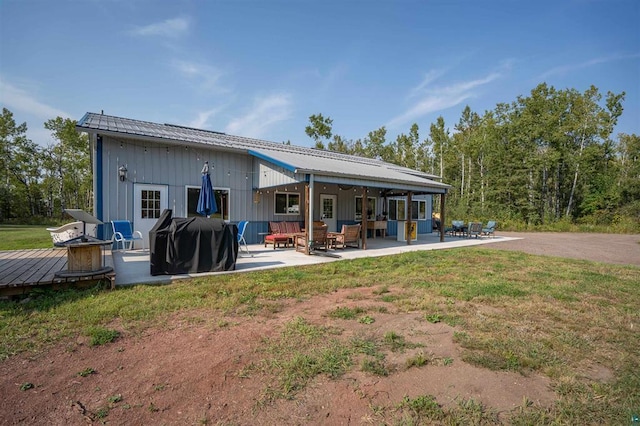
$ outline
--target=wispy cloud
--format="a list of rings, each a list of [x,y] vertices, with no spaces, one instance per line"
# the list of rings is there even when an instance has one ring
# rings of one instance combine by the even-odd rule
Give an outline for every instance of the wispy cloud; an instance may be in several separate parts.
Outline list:
[[[197,113],[197,117],[191,121],[188,125],[190,127],[202,129],[210,129],[211,125],[210,120],[218,114],[223,108],[219,107]]]
[[[144,26],[140,26],[136,27],[130,31],[130,34],[138,36],[148,37],[149,36],[159,36],[172,38],[176,38],[182,36],[188,32],[190,27],[190,19],[183,17],[176,18],[170,19]]]
[[[221,84],[221,79],[224,74],[224,72],[217,68],[204,64],[181,60],[174,60],[172,63],[173,68],[177,70],[180,74],[196,85],[198,91],[202,91],[218,93],[228,93],[229,89],[225,87]]]
[[[14,111],[18,111],[29,114],[45,121],[59,116],[65,118],[71,118],[72,115],[55,107],[48,105],[40,101],[26,90],[16,87],[0,78],[0,91],[2,94],[2,98],[1,102],[9,109]]]
[[[496,80],[502,76],[502,72],[494,72],[484,77],[477,79],[444,86],[432,86],[433,82],[442,75],[441,71],[436,70],[428,72],[420,84],[410,90],[408,99],[413,99],[418,98],[405,112],[391,119],[387,125],[390,129],[419,118],[425,115],[452,107],[461,103],[475,95],[474,89],[487,84]]]
[[[425,76],[421,82],[415,87],[410,90],[408,98],[412,98],[423,94],[430,84],[444,74],[445,70],[441,69],[442,70],[430,70]]]
[[[264,136],[271,126],[279,122],[287,120],[291,117],[291,111],[292,103],[291,96],[287,94],[275,94],[256,99],[251,109],[241,117],[233,119],[226,127],[225,132],[232,134],[237,134],[249,137],[259,138]]]
[[[635,53],[633,54],[617,54],[603,57],[595,58],[580,63],[563,65],[551,69],[538,76],[537,80],[543,80],[554,75],[563,75],[582,69],[605,63],[613,62],[621,60],[638,58],[640,57],[640,53]]]

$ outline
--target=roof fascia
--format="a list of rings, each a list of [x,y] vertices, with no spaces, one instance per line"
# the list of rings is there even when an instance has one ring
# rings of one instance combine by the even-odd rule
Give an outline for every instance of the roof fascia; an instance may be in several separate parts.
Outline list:
[[[281,161],[268,156],[259,152],[251,150],[246,151],[251,155],[255,157],[269,162],[293,173],[299,173],[298,169],[291,165]]]

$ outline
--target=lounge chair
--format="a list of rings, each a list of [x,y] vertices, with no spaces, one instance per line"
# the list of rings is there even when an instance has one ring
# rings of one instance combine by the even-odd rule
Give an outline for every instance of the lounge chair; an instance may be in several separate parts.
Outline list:
[[[480,222],[470,222],[467,229],[467,237],[473,237],[477,238],[481,236],[482,232],[482,223]]]
[[[133,231],[131,222],[124,220],[111,221],[112,225],[113,234],[112,241],[114,240],[116,251],[119,243],[122,245],[122,251],[126,251],[126,244],[129,243],[129,250],[132,250],[134,247],[134,242],[137,240],[142,241],[142,248],[145,249],[144,244],[144,240],[142,235],[140,231]]]
[[[361,224],[356,224],[354,225],[342,225],[342,229],[340,233],[333,232],[327,234],[335,239],[335,248],[345,248],[348,246],[358,248],[360,248],[360,232]]]
[[[484,235],[493,237],[494,235],[495,230],[496,226],[496,221],[492,220],[488,222],[486,226],[482,228],[482,234]]]

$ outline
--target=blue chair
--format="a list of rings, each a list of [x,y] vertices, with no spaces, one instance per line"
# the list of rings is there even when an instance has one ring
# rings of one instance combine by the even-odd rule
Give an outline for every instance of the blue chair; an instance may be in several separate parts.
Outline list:
[[[238,225],[238,237],[237,237],[240,248],[241,249],[243,245],[246,252],[246,253],[252,256],[249,250],[244,236],[245,232],[246,229],[249,222],[247,221],[240,221]]]
[[[132,250],[134,246],[134,241],[138,240],[142,242],[142,247],[144,250],[144,240],[142,235],[140,231],[133,231],[131,222],[124,220],[118,220],[114,221],[111,221],[112,225],[113,235],[112,240],[115,244],[116,251],[119,243],[122,244],[122,251],[126,251],[126,244],[129,243],[129,250]]]
[[[497,225],[496,226],[496,221],[488,221],[487,226],[482,228],[482,234],[484,235],[493,237],[494,235],[495,229]]]

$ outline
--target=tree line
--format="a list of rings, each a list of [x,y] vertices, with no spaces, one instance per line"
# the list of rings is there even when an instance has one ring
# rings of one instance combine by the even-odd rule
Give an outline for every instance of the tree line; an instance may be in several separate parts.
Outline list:
[[[604,97],[594,85],[582,93],[574,89],[559,90],[544,83],[534,88],[528,96],[520,96],[511,103],[500,103],[493,109],[480,114],[465,107],[452,133],[441,116],[430,126],[428,136],[421,140],[418,125],[414,123],[407,134],[402,133],[393,141],[387,141],[385,127],[372,131],[364,139],[348,140],[333,133],[333,120],[320,114],[311,115],[305,133],[314,140],[316,148],[374,158],[440,176],[443,182],[452,186],[447,198],[448,217],[471,218],[493,218],[535,226],[563,221],[599,225],[621,225],[627,229],[640,230],[640,136],[633,134],[620,134],[614,139],[611,134],[623,110],[624,92],[619,94],[608,92]]]
[[[52,138],[55,142],[44,147],[26,138],[27,123],[16,124],[13,113],[4,107],[0,119],[0,222],[16,221],[23,222],[62,218],[64,208],[80,208],[92,212],[92,177],[90,159],[90,149],[87,135],[78,133],[75,128],[76,124],[74,120],[57,117],[44,123],[44,127],[51,132]]]
[[[623,111],[624,93],[616,94],[608,92],[604,97],[594,85],[582,93],[574,89],[559,90],[543,83],[534,88],[528,96],[520,96],[511,103],[500,103],[493,109],[480,114],[465,106],[452,132],[441,116],[431,125],[427,136],[421,140],[418,125],[414,123],[406,134],[402,133],[389,142],[385,126],[370,132],[364,139],[348,140],[333,132],[333,120],[320,114],[311,115],[305,133],[314,140],[316,148],[373,158],[440,176],[444,182],[452,186],[447,198],[449,217],[486,219],[493,218],[536,226],[562,221],[602,225],[631,224],[630,229],[640,230],[640,136],[620,134],[613,138],[613,130]],[[12,112],[4,108],[0,117],[0,221],[62,218],[64,208],[92,209],[92,177],[88,137],[76,131],[74,120],[57,117],[44,123],[55,141],[45,148],[26,138],[27,123],[16,124]]]

